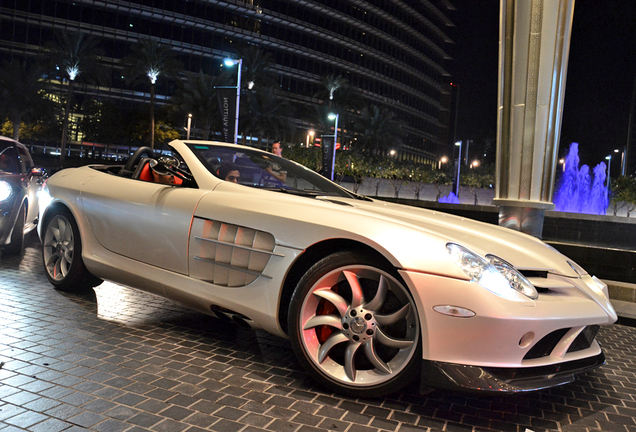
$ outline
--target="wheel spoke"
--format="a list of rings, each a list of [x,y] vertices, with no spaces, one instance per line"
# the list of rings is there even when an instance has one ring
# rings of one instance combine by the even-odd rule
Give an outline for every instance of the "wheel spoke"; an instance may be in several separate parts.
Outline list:
[[[348,337],[341,333],[336,333],[329,337],[321,346],[318,353],[318,362],[321,363],[326,359],[331,349],[335,346],[341,343],[348,341]]]
[[[365,305],[365,308],[372,310],[379,310],[384,303],[389,288],[387,279],[382,275],[380,275],[380,278],[377,291],[375,296],[369,303]]]
[[[381,325],[388,325],[393,324],[407,317],[410,311],[410,304],[406,304],[399,310],[391,314],[385,315],[375,314],[375,318],[377,322]]]
[[[375,340],[383,345],[393,348],[401,349],[409,347],[413,345],[415,341],[400,339],[396,339],[388,336],[379,328],[377,328],[375,334]]]
[[[350,343],[347,347],[345,354],[344,365],[345,372],[347,376],[351,381],[355,381],[356,376],[355,359],[355,355],[357,351],[361,345],[360,343]]]
[[[318,315],[309,319],[304,325],[303,330],[307,330],[318,326],[325,325],[336,328],[342,331],[342,321],[338,316],[334,315]]]
[[[337,309],[341,316],[345,315],[348,309],[348,305],[345,299],[341,296],[334,292],[329,288],[321,288],[314,291],[313,294],[326,300],[332,303]]]
[[[351,307],[356,308],[364,303],[364,295],[357,276],[356,274],[350,271],[344,271],[343,273],[349,283],[352,293],[352,298]]]
[[[393,373],[389,365],[388,365],[378,357],[374,347],[374,343],[373,338],[364,344],[364,351],[366,355],[369,360],[381,373],[389,374]]]

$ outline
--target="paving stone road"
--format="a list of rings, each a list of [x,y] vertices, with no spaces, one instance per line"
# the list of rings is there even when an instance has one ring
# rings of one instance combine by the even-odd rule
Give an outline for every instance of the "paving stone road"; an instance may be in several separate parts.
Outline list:
[[[417,394],[416,386],[386,398],[358,400],[340,396],[318,386],[305,375],[296,362],[288,342],[260,331],[245,329],[187,310],[160,298],[106,282],[95,289],[94,295],[72,295],[54,291],[44,275],[37,235],[29,234],[24,257],[0,257],[0,432],[24,430],[36,432],[80,431],[128,432],[269,431],[282,432],[339,431],[351,432],[476,431],[636,431],[636,328],[619,325],[602,328],[598,337],[606,350],[607,364],[572,383],[558,388],[518,395],[488,395],[435,391],[425,395]]]

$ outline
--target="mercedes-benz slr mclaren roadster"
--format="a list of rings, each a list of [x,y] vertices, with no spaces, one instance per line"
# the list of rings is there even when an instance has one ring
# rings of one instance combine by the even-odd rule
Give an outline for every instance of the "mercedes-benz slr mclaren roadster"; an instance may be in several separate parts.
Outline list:
[[[41,205],[40,232],[46,274],[55,287],[62,290],[84,290],[106,279],[162,296],[201,312],[226,318],[288,338],[300,363],[314,379],[334,391],[357,397],[374,397],[397,391],[420,377],[420,387],[513,392],[541,389],[570,382],[575,376],[605,363],[604,355],[595,337],[600,326],[613,323],[617,317],[608,298],[606,285],[550,246],[533,237],[512,230],[434,211],[388,203],[356,195],[299,164],[252,148],[214,142],[176,140],[170,144],[172,157],[156,157],[148,147],[137,150],[123,166],[94,165],[63,170],[50,177],[45,188],[51,198]]]

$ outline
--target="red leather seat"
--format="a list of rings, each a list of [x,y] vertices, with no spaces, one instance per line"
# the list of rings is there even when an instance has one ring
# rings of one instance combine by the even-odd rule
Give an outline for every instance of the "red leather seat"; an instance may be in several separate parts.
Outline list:
[[[149,163],[149,161],[146,161],[139,175],[139,179],[144,181],[153,182],[154,182],[154,180],[151,169]],[[182,184],[182,180],[174,175],[174,185],[180,185]]]

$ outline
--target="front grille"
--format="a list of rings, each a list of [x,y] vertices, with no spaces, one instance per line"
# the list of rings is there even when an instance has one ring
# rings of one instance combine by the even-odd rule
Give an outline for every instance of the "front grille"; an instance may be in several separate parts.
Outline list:
[[[583,350],[589,348],[594,340],[597,333],[599,329],[599,325],[591,325],[593,326],[588,326],[580,333],[572,344],[569,348],[567,352],[574,352]]]
[[[524,360],[534,359],[549,356],[550,354],[561,339],[570,329],[568,327],[563,329],[556,330],[545,336],[531,348],[528,352],[524,357]]]

